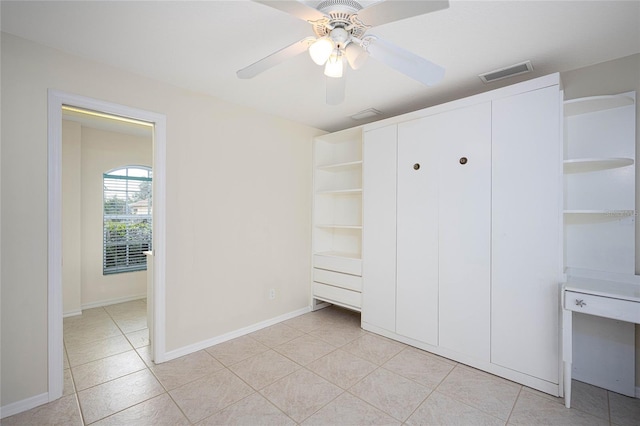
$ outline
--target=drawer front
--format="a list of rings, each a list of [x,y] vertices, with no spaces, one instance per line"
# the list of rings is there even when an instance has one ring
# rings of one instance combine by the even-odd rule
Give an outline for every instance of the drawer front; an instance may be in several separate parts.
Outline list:
[[[328,302],[353,308],[360,310],[361,306],[361,293],[341,288],[328,285],[322,283],[314,282],[313,285],[313,293],[314,297]]]
[[[317,268],[340,272],[360,276],[362,275],[362,263],[361,259],[357,259],[342,257],[318,255],[314,255],[314,267]]]
[[[313,281],[347,289],[355,291],[361,292],[362,288],[362,278],[358,276],[314,268],[313,273]]]
[[[602,316],[627,322],[640,323],[640,302],[629,301],[569,291],[565,291],[565,309],[592,315]]]

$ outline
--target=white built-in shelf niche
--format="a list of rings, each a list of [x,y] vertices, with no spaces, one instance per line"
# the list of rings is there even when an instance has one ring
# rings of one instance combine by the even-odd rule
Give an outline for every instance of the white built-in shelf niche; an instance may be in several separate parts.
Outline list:
[[[360,130],[349,130],[330,134],[316,138],[314,144],[314,248],[314,253],[353,258],[360,258],[361,254],[362,204],[362,143]]]
[[[589,270],[628,274],[635,274],[635,91],[616,95],[593,96],[565,101],[564,106],[565,119],[564,131],[565,215],[565,270]]]
[[[361,306],[362,206],[362,132],[359,127],[317,137],[314,142],[313,251],[313,280],[312,291],[313,307],[322,306],[322,301],[336,304],[352,309],[359,310]]]

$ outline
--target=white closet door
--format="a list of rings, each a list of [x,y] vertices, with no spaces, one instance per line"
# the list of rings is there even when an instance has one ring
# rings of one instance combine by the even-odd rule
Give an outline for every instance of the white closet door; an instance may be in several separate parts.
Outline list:
[[[429,131],[430,137],[437,141],[440,147],[438,167],[440,185],[439,198],[439,301],[440,305],[439,322],[440,346],[478,359],[489,360],[490,352],[490,277],[491,261],[490,254],[491,196],[491,103],[485,103],[460,109],[434,116]]]
[[[440,119],[429,117],[398,125],[398,140],[397,239],[397,296],[396,333],[436,346],[438,345],[438,154],[438,140],[433,138],[432,132],[433,122]]]
[[[396,280],[396,169],[397,147],[397,125],[391,126],[365,132],[363,150],[363,270],[362,321],[371,325],[395,332]]]
[[[559,297],[558,286],[561,270],[561,238],[562,162],[560,135],[560,99],[558,86],[553,86],[493,101],[492,253],[492,335],[491,362],[554,383],[558,383],[559,362],[558,333]]]

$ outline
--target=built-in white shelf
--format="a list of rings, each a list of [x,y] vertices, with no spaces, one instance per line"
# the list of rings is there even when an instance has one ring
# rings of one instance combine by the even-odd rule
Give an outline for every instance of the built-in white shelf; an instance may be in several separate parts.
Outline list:
[[[355,260],[361,259],[361,255],[360,253],[356,253],[337,251],[326,251],[322,252],[317,252],[313,254],[317,255],[331,257],[342,258],[353,259],[357,259]]]
[[[578,225],[585,226],[583,225],[595,226],[599,224],[602,226],[607,223],[612,223],[624,220],[626,221],[635,216],[635,210],[564,210],[564,222],[566,226]]]
[[[600,222],[605,221],[611,221],[635,216],[635,210],[606,210],[564,210],[565,218],[569,219],[568,222],[572,222],[571,218],[576,219],[581,222],[579,219],[592,219]]]
[[[357,225],[337,224],[317,224],[316,227],[321,228],[342,229],[355,229],[357,230],[362,229],[362,225]]]
[[[325,190],[323,190],[315,192],[319,195],[358,195],[362,193],[362,188],[352,188],[348,189]]]
[[[353,282],[361,282],[362,268],[361,254],[362,238],[362,172],[363,168],[362,145],[362,128],[354,128],[320,136],[314,139],[313,214],[313,240],[312,309],[317,309],[326,306],[326,302],[335,304],[360,311],[361,286],[354,286]]]
[[[564,201],[564,256],[566,268],[632,274],[635,270],[635,180],[636,166],[635,121],[636,113],[635,108],[636,92],[629,92],[609,95],[591,96],[564,101],[564,159],[563,163],[565,192]]]
[[[569,277],[566,283],[564,284],[565,290],[601,296],[628,300],[636,302],[640,302],[640,282],[625,282],[599,279],[576,277]]]
[[[316,169],[320,170],[332,172],[339,172],[357,170],[362,167],[362,160],[358,161],[354,161],[337,163],[322,165],[318,165]]]
[[[578,159],[572,159],[564,160],[564,173],[576,173],[589,172],[625,167],[634,164],[634,159],[628,158],[582,158]]]
[[[565,117],[576,115],[583,114],[632,105],[634,104],[635,100],[631,97],[624,95],[603,95],[601,96],[594,96],[569,100],[564,102],[564,113]]]

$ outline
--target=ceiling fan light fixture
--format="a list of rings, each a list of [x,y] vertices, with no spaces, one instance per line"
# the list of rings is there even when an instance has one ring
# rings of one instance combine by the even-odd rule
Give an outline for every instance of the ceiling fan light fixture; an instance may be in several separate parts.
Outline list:
[[[329,77],[336,78],[341,78],[343,75],[343,58],[338,51],[330,56],[326,63],[325,68],[324,74]]]
[[[312,59],[316,64],[321,65],[325,64],[333,52],[334,48],[332,41],[327,38],[318,38],[315,42],[310,45],[308,50],[310,55]]]

